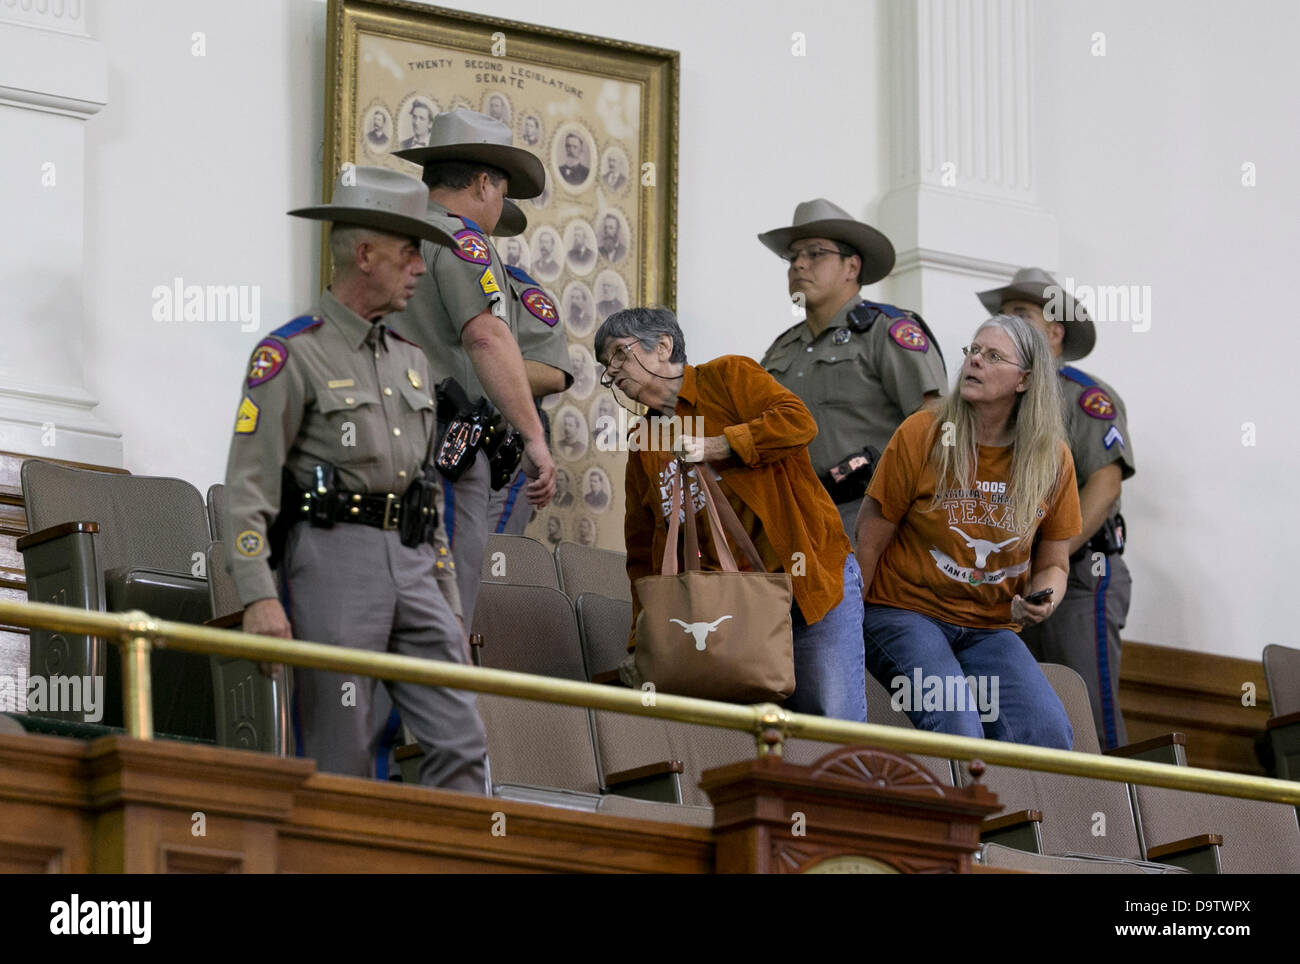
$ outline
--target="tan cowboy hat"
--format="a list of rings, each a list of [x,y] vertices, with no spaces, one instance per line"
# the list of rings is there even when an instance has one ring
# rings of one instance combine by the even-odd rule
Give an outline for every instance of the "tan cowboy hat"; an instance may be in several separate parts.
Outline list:
[[[347,167],[343,170],[334,186],[330,203],[291,210],[288,215],[311,219],[362,226],[404,237],[417,237],[450,247],[458,247],[456,240],[447,232],[425,220],[428,203],[428,190],[422,182],[410,176],[384,168],[369,166]]]
[[[892,244],[884,234],[868,225],[853,218],[844,210],[826,199],[819,198],[796,205],[792,226],[775,229],[758,235],[759,241],[779,256],[786,256],[793,241],[808,238],[825,238],[851,246],[860,255],[861,265],[858,280],[860,284],[869,284],[884,278],[892,271],[895,263],[895,252]]]
[[[1061,356],[1062,361],[1078,360],[1089,354],[1095,345],[1096,329],[1085,308],[1074,299],[1051,275],[1041,268],[1022,268],[1014,274],[1009,284],[1003,287],[978,293],[977,297],[985,308],[995,314],[1000,312],[1002,304],[1010,300],[1022,299],[1043,306],[1045,320],[1060,322],[1064,328]]]
[[[545,171],[541,160],[531,152],[514,146],[510,127],[482,113],[464,109],[437,114],[432,121],[429,146],[394,152],[394,156],[422,165],[447,160],[479,162],[502,169],[509,177],[508,196],[512,198],[532,198],[540,194],[545,187]]]
[[[527,218],[520,206],[507,197],[503,202],[502,212],[495,228],[492,232],[492,236],[502,238],[518,236],[527,228]]]

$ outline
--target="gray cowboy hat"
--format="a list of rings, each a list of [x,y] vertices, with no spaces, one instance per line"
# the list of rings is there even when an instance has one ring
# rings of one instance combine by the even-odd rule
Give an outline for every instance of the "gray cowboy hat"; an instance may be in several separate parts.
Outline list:
[[[291,216],[360,226],[404,237],[418,237],[444,246],[457,247],[457,242],[450,234],[425,219],[428,203],[428,190],[422,182],[410,176],[384,168],[369,166],[347,167],[334,186],[330,203],[295,209],[287,212]]]
[[[527,218],[520,206],[507,197],[503,202],[502,212],[495,228],[491,233],[495,237],[504,238],[517,236],[523,233],[527,226]]]
[[[853,218],[844,210],[826,199],[820,198],[799,203],[796,207],[792,225],[771,230],[758,235],[758,240],[779,256],[786,256],[792,241],[808,238],[825,238],[851,246],[860,255],[861,265],[858,280],[860,284],[869,284],[884,278],[892,271],[895,263],[895,251],[892,244],[884,234],[868,225]]]
[[[482,113],[464,109],[437,114],[432,121],[429,146],[394,152],[395,156],[423,166],[434,162],[451,160],[483,163],[499,168],[509,175],[508,196],[512,198],[532,198],[540,194],[545,187],[545,170],[541,160],[531,152],[514,146],[510,127]]]
[[[977,297],[983,306],[992,313],[999,313],[1003,302],[1020,299],[1030,301],[1043,307],[1045,320],[1062,323],[1064,330],[1061,355],[1063,361],[1077,360],[1088,355],[1095,346],[1096,328],[1086,310],[1047,272],[1040,268],[1022,268],[1015,273],[1008,285],[978,293]]]

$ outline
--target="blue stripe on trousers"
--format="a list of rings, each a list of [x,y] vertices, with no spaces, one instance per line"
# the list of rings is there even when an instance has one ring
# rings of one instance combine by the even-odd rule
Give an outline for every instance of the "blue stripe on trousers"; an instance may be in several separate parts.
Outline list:
[[[442,483],[444,491],[444,503],[443,520],[446,531],[449,548],[454,549],[454,539],[455,501],[453,484],[444,477]]]
[[[1113,748],[1118,744],[1109,665],[1108,660],[1108,631],[1106,617],[1106,592],[1109,583],[1110,569],[1110,562],[1108,557],[1105,562],[1105,570],[1094,593],[1094,623],[1099,685],[1107,750]]]
[[[526,476],[520,471],[511,487],[509,494],[503,506],[495,531],[498,535],[503,532],[510,518],[519,493],[523,486]]]

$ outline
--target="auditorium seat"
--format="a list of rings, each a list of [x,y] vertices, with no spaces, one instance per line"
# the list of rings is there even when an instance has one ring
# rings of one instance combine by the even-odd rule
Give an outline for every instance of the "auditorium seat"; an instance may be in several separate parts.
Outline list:
[[[575,602],[583,593],[592,592],[611,598],[631,601],[631,589],[626,570],[626,554],[569,542],[560,542],[555,551],[555,565],[558,571],[560,587]]]
[[[522,586],[539,586],[559,590],[559,582],[553,558],[549,550],[538,540],[523,535],[489,534],[481,569],[483,584],[495,583]]]
[[[1268,688],[1272,714],[1267,726],[1268,741],[1271,747],[1275,775],[1283,779],[1300,780],[1300,650],[1275,644],[1264,646],[1262,657],[1263,667]]]
[[[206,504],[210,530],[212,541],[225,542],[228,537],[228,503],[225,484],[217,482],[208,488],[206,498]]]
[[[631,601],[611,598],[592,592],[585,592],[578,597],[575,604],[581,636],[583,658],[587,679],[598,682],[617,680],[617,668],[626,657],[631,623],[632,607]]]
[[[209,587],[200,567],[211,539],[208,518],[200,492],[184,480],[134,476],[72,468],[30,459],[22,465],[21,478],[29,534],[18,541],[25,563],[29,599],[115,613],[139,609],[164,619],[201,624],[211,616]],[[210,659],[177,651],[155,650],[152,658],[155,729],[206,740],[216,739]],[[102,723],[113,727],[123,722],[119,649],[96,637],[31,630],[30,664],[33,675],[105,675],[105,705]],[[85,719],[83,713],[53,714],[63,720]]]
[[[1180,866],[1199,873],[1279,873],[1300,874],[1300,829],[1295,806],[1158,787],[1135,785],[1135,793],[1149,859]]]
[[[279,666],[273,678],[263,675],[255,662],[238,657],[212,656],[213,697],[215,702],[215,729],[218,745],[271,753],[281,756],[292,756],[292,728],[290,722],[289,695],[292,691],[292,666]],[[234,579],[227,572],[225,546],[218,540],[209,545],[206,555],[213,618],[208,624],[220,628],[241,629],[243,613]]]

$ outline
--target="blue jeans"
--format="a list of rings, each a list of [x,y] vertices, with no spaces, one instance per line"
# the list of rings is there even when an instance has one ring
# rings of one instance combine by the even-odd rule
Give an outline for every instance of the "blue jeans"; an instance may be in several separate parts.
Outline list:
[[[865,606],[863,625],[867,669],[891,692],[891,706],[904,710],[918,729],[979,738],[985,738],[1071,750],[1074,736],[1064,707],[1020,638],[1009,630],[973,629],[954,625],[908,610],[873,604]]]
[[[792,609],[793,638],[796,690],[785,702],[785,707],[793,711],[860,722],[866,722],[865,674],[862,628],[863,609],[861,572],[854,556],[850,553],[844,565],[844,590],[842,600],[820,620],[810,625],[805,622],[797,605]]]

